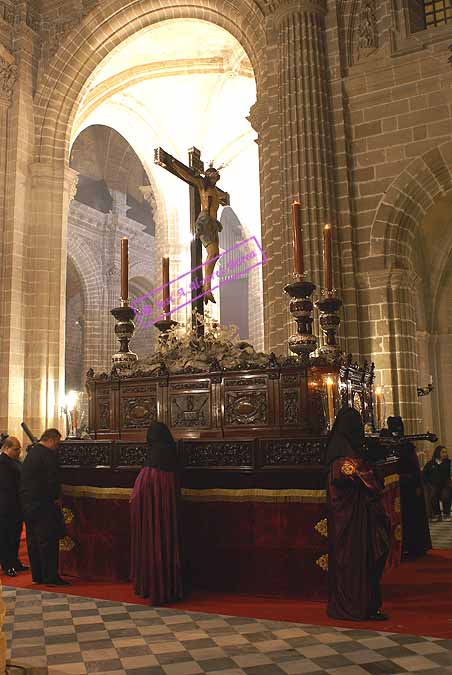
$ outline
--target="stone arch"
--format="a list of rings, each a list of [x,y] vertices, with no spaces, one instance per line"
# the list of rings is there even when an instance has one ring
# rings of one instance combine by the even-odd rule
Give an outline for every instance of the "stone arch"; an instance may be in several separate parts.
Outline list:
[[[432,206],[438,197],[452,190],[452,141],[448,141],[413,160],[394,181],[382,197],[373,222],[371,232],[370,253],[373,258],[380,258],[382,269],[388,269],[394,266],[411,269],[411,245],[428,209]]]
[[[264,17],[255,4],[247,0],[226,1],[222,3],[223,11],[212,8],[207,0],[171,0],[166,6],[155,8],[145,0],[108,0],[91,12],[67,37],[50,63],[39,83],[35,101],[37,138],[35,161],[40,162],[64,161],[68,154],[70,132],[77,107],[87,83],[96,68],[111,51],[134,33],[155,23],[174,18],[193,18],[212,22],[230,32],[240,43],[248,55],[253,66],[258,90],[260,81],[259,54],[265,46]]]

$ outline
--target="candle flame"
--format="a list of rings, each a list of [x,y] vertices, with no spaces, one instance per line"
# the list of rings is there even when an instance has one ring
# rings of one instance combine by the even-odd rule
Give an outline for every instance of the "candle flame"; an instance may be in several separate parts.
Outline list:
[[[328,376],[326,382],[328,386],[332,386],[334,383],[334,382],[333,378],[329,376],[329,378]]]
[[[168,255],[164,255],[163,257],[164,259],[168,259],[171,257]]]
[[[375,392],[377,396],[380,396],[382,393],[382,388],[380,387],[376,387],[376,388]]]
[[[128,241],[128,237],[125,236],[120,239],[123,241]]]
[[[294,200],[292,203],[292,205],[299,205],[300,207],[301,203],[299,200]]]
[[[331,229],[331,225],[329,224],[325,224],[324,229],[327,230]]]

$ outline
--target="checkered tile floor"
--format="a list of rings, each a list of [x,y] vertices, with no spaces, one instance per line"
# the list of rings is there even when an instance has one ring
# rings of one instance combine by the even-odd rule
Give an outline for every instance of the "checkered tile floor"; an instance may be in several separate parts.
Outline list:
[[[452,549],[452,521],[447,522],[443,521],[438,523],[430,522],[429,524],[433,547],[439,549]]]
[[[6,631],[8,639],[9,657],[12,662],[38,667],[48,666],[52,675],[59,673],[117,675],[194,675],[198,673],[213,675],[296,675],[305,673],[355,675],[393,675],[410,672],[421,672],[425,675],[442,675],[452,672],[452,640],[367,631],[350,628],[344,629],[187,612],[77,597],[67,595],[3,587],[3,595],[7,604]]]

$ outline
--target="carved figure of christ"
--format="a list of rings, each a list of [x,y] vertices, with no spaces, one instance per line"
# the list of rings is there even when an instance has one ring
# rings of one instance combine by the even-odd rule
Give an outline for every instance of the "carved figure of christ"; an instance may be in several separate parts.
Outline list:
[[[191,188],[191,230],[195,244],[191,247],[191,265],[193,270],[202,265],[202,251],[201,246],[195,243],[201,242],[207,252],[207,259],[203,284],[204,302],[216,302],[211,290],[211,283],[219,253],[219,232],[223,229],[217,218],[218,209],[220,205],[229,205],[229,195],[215,185],[221,177],[216,168],[210,167],[204,172],[204,165],[200,158],[200,151],[193,147],[189,152],[190,166],[186,166],[161,148],[157,148],[154,154],[154,161],[161,166],[186,182]]]

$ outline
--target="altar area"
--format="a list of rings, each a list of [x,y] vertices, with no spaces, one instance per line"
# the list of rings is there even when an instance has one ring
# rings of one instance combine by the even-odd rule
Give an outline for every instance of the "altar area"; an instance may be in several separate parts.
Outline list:
[[[129,497],[146,455],[144,440],[148,427],[154,420],[166,423],[177,440],[181,467],[181,528],[185,586],[227,592],[291,594],[309,598],[326,598],[328,559],[324,454],[328,433],[342,404],[358,409],[368,434],[374,434],[383,424],[381,402],[374,392],[374,366],[365,363],[361,366],[342,354],[336,336],[342,303],[333,286],[332,227],[324,225],[324,289],[316,304],[322,336],[320,347],[312,329],[315,286],[304,273],[299,202],[292,204],[295,279],[284,288],[297,329],[288,342],[290,357],[259,352],[224,325],[204,319],[204,296],[210,299],[214,265],[203,261],[199,237],[192,238],[192,326],[183,328],[171,319],[175,281],[170,281],[168,256],[162,258],[162,308],[150,323],[161,332],[157,349],[149,358],[139,360],[129,347],[137,311],[149,318],[154,293],[128,302],[128,239],[121,239],[121,306],[113,309],[120,348],[112,357],[111,373],[88,371],[86,385],[89,401],[89,439],[64,441],[60,449],[64,512],[68,533],[61,543],[61,573],[94,580],[125,581],[129,579]],[[396,454],[383,451],[377,452],[378,470],[385,484],[384,501],[391,523],[391,551],[387,564],[390,569],[401,561],[402,532],[399,477]],[[189,168],[158,148],[155,162],[189,180],[193,201],[191,229],[194,234],[203,194],[219,202],[228,198],[214,183],[202,183],[199,151],[191,150]],[[253,251],[236,261],[239,276],[247,273],[251,265],[263,263],[263,252],[261,262]],[[207,287],[203,267],[210,275]]]
[[[360,408],[366,421],[372,418],[372,367],[360,368],[347,360],[337,367],[320,360],[307,366],[290,357],[279,362],[275,357],[265,358],[244,346],[235,348],[236,369],[171,375],[161,364],[152,376],[133,369],[129,374],[89,375],[91,434],[96,440],[65,441],[60,448],[64,511],[68,532],[61,544],[61,573],[88,579],[110,581],[127,581],[129,572],[129,496],[145,455],[144,434],[151,421],[158,419],[167,423],[178,440],[179,453],[184,467],[181,478],[183,544],[185,577],[188,587],[232,592],[288,594],[317,599],[326,598],[328,565],[325,476],[323,461],[326,438],[324,431],[331,401],[336,406],[346,401]],[[399,565],[401,557],[401,525],[399,480],[396,460],[382,460],[379,469],[385,481],[384,501],[392,524],[392,547],[388,568]]]

